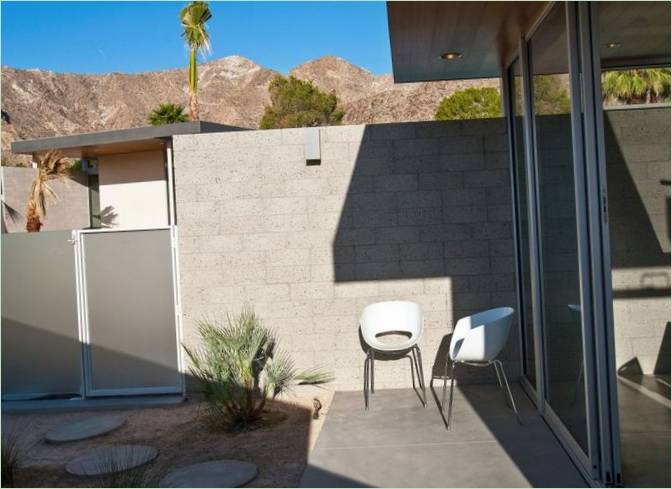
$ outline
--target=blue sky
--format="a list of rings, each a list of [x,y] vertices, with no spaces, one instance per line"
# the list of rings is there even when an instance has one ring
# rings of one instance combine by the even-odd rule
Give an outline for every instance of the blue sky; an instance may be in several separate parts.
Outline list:
[[[40,68],[60,72],[103,73],[112,71],[130,73],[180,67],[187,63],[187,52],[182,39],[178,13],[187,2],[13,2],[3,1],[1,5],[2,64],[18,68]],[[377,74],[391,72],[391,66],[385,2],[211,2],[212,18],[208,24],[212,45],[211,60],[238,53],[264,66],[284,72],[305,61],[329,54],[340,56]]]

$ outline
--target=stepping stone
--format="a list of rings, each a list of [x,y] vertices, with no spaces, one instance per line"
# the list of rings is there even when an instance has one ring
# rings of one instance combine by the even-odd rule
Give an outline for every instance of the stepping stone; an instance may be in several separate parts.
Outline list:
[[[60,426],[48,432],[45,436],[45,440],[50,443],[65,443],[92,438],[106,434],[115,430],[122,426],[125,421],[125,417],[118,415],[110,415],[108,416],[98,416],[92,417],[76,422]]]
[[[171,472],[164,477],[159,483],[159,487],[166,488],[229,488],[240,487],[255,478],[258,472],[257,466],[253,463],[234,460],[219,460],[186,466]]]
[[[110,474],[125,471],[145,464],[151,461],[158,456],[158,450],[153,447],[141,445],[108,445],[91,450],[89,453],[78,457],[69,462],[66,466],[66,471],[71,474],[81,476],[96,476]]]

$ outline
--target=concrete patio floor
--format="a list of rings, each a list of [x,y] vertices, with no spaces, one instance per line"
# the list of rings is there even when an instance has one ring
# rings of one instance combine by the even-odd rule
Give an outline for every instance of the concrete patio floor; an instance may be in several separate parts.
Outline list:
[[[467,385],[456,391],[452,430],[446,430],[434,396],[428,389],[428,406],[424,409],[413,389],[376,391],[369,411],[365,411],[362,392],[337,392],[320,435],[310,456],[301,483],[302,487],[587,487],[584,480],[520,387],[512,386],[523,424],[519,425],[512,411],[506,407],[502,392],[497,385]],[[435,392],[440,395],[440,384]]]

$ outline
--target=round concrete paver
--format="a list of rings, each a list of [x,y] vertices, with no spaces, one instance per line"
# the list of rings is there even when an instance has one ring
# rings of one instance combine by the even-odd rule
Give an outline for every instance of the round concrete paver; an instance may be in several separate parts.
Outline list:
[[[66,471],[70,474],[82,476],[94,476],[103,475],[125,471],[146,464],[158,456],[158,450],[153,447],[141,445],[108,445],[91,450],[89,453],[78,457],[69,462],[66,466]]]
[[[186,466],[169,473],[160,481],[159,486],[163,488],[229,488],[240,487],[255,478],[258,472],[257,466],[253,463],[234,460],[219,460]]]
[[[50,443],[64,443],[92,438],[106,434],[117,429],[123,425],[126,417],[117,415],[109,415],[107,416],[98,416],[92,417],[76,422],[60,426],[48,432],[45,436],[45,440]]]

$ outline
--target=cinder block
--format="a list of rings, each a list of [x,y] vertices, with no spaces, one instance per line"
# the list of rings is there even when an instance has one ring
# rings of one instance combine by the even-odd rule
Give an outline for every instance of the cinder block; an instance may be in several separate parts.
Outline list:
[[[510,183],[509,171],[505,170],[485,170],[481,171],[474,171],[464,172],[464,187],[493,187],[508,186]]]
[[[374,177],[374,184],[376,192],[390,192],[413,191],[418,188],[418,178],[416,175],[407,174],[403,175],[387,175]]]
[[[402,261],[425,260],[433,260],[442,259],[444,251],[443,243],[415,243],[411,244],[403,244],[399,245],[399,256]]]
[[[291,285],[291,296],[293,300],[327,299],[334,298],[334,285],[330,282],[308,282],[310,283],[294,284]]]
[[[417,192],[402,192],[398,194],[398,204],[400,208],[412,208],[435,207],[441,207],[442,204],[441,191],[419,191]]]
[[[439,208],[407,208],[399,210],[399,225],[404,226],[423,226],[436,224],[440,224],[442,221],[443,211]]]
[[[268,284],[287,283],[296,283],[307,282],[310,278],[310,266],[306,265],[300,266],[285,266],[283,267],[269,266],[266,272],[266,280]]]

